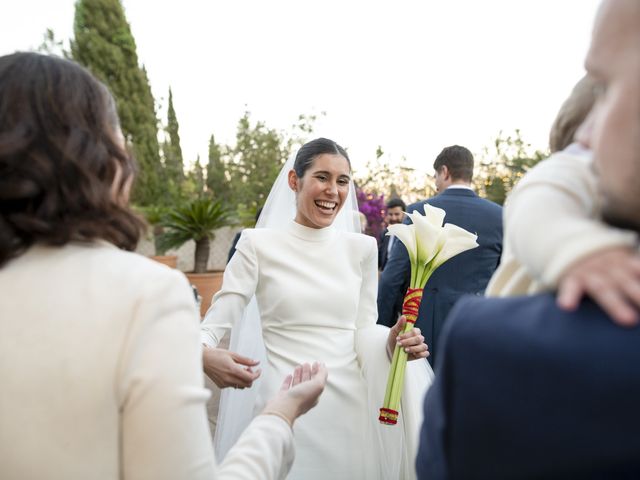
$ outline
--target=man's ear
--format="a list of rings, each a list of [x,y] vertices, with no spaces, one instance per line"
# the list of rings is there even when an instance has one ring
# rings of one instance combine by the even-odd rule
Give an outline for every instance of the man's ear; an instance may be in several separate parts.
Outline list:
[[[291,189],[295,192],[299,191],[298,190],[298,178],[295,172],[293,169],[289,171],[288,176],[288,184]]]
[[[450,172],[447,166],[445,165],[444,164],[441,168],[441,173],[443,177],[444,181],[452,179],[451,178]]]

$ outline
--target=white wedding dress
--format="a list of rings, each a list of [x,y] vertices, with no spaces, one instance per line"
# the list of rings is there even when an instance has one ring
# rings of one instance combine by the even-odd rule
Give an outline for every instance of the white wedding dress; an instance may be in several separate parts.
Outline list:
[[[244,231],[231,261],[225,271],[222,290],[217,293],[202,325],[203,342],[215,346],[230,327],[241,321],[245,307],[254,295],[257,299],[267,360],[258,389],[253,413],[258,414],[267,400],[276,394],[284,378],[299,363],[318,361],[325,362],[329,373],[327,384],[318,405],[295,422],[296,459],[287,479],[339,479],[414,478],[413,468],[422,411],[422,398],[434,375],[426,361],[409,362],[399,422],[396,426],[380,425],[376,419],[382,403],[390,363],[385,351],[388,328],[377,325],[377,249],[375,240],[369,236],[339,231],[333,227],[313,230],[291,221],[287,228],[276,230],[265,228]]]

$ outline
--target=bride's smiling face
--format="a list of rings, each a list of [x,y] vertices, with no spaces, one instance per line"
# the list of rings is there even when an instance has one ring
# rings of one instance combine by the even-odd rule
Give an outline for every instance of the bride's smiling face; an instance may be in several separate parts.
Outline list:
[[[320,154],[314,158],[313,162],[300,179],[293,170],[289,172],[289,186],[296,192],[297,202],[297,212],[295,221],[300,224],[312,228],[324,228],[330,226],[346,200],[349,191],[350,173],[349,163],[342,155],[334,154]]]

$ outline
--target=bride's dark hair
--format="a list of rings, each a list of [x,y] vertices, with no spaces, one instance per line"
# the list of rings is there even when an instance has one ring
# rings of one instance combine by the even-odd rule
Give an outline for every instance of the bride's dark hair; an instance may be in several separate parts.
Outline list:
[[[334,141],[326,138],[318,138],[308,142],[301,147],[296,156],[293,168],[298,178],[302,178],[307,170],[312,164],[314,159],[319,155],[325,154],[342,155],[347,161],[351,170],[350,160],[346,151],[346,150]]]
[[[60,246],[73,241],[105,240],[121,248],[133,251],[144,228],[144,222],[125,205],[128,189],[134,175],[134,162],[120,137],[119,123],[113,99],[105,86],[97,80],[84,68],[69,60],[33,53],[17,53],[0,58],[0,266],[21,254],[35,243]]]

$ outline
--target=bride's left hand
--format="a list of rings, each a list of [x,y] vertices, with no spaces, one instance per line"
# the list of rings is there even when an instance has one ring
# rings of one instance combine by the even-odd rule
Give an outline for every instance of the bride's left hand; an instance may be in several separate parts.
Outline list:
[[[395,325],[390,329],[387,346],[387,352],[391,358],[397,343],[408,353],[408,360],[426,359],[429,355],[428,346],[424,342],[424,338],[421,334],[420,329],[415,327],[407,332],[400,334],[403,329],[406,322],[405,316],[401,316]]]

